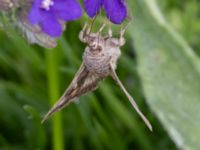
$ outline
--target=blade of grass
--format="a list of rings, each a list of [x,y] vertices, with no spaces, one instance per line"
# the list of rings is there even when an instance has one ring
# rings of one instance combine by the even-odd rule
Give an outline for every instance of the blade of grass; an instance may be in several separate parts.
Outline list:
[[[58,53],[59,49],[57,48],[54,49],[46,51],[47,71],[49,94],[49,99],[52,106],[55,103],[59,97],[59,83],[58,66],[58,62],[59,58],[58,57]],[[53,149],[56,150],[64,150],[63,132],[62,121],[61,112],[57,112],[52,118],[52,123],[53,137]]]

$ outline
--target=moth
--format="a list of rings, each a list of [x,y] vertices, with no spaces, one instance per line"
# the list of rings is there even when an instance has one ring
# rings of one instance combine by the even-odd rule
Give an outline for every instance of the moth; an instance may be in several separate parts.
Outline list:
[[[101,33],[105,26],[103,23],[98,32],[91,33],[91,26],[89,27],[87,21],[81,31],[80,30],[79,37],[80,41],[87,44],[87,45],[83,54],[83,61],[78,71],[75,75],[71,83],[64,93],[58,101],[48,112],[44,117],[42,121],[43,123],[47,119],[54,113],[60,110],[74,101],[74,99],[79,97],[89,92],[96,90],[98,86],[98,83],[110,75],[114,79],[121,89],[123,91],[134,108],[143,120],[149,129],[152,131],[152,127],[150,123],[140,110],[135,101],[127,91],[121,82],[117,75],[115,71],[117,67],[117,61],[121,54],[120,48],[125,44],[125,40],[124,35],[126,28],[120,30],[120,34],[119,38],[114,38],[112,35],[112,31],[109,27],[108,33],[105,37]]]

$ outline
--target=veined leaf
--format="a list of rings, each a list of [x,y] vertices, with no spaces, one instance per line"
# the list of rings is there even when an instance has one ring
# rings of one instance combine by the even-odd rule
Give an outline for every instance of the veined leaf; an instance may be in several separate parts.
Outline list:
[[[141,78],[144,91],[147,101],[154,113],[160,120],[173,140],[180,149],[192,150],[199,149],[200,145],[199,141],[200,137],[200,61],[193,51],[181,37],[173,30],[169,24],[163,17],[154,0],[135,0],[128,3],[132,5],[131,8],[133,8],[134,24],[132,28],[130,26],[130,33],[134,40],[136,50],[138,65],[138,71]]]

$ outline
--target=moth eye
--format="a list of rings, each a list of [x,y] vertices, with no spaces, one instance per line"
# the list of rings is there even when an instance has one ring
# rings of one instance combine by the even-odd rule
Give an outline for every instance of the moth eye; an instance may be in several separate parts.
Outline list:
[[[95,38],[90,36],[89,35],[87,40],[89,44],[94,42],[95,40]]]
[[[94,42],[94,38],[92,38],[88,41],[92,43]]]
[[[100,52],[102,51],[102,47],[100,46],[98,46],[96,50]]]

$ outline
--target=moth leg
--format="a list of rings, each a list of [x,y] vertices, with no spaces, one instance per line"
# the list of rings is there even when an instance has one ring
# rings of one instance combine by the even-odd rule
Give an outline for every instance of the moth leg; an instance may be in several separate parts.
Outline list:
[[[108,37],[111,38],[112,38],[113,34],[113,32],[111,28],[111,22],[107,20],[108,26],[109,26],[108,29]]]
[[[125,27],[120,29],[120,35],[119,40],[119,44],[118,44],[120,47],[124,45],[125,44],[125,40],[124,36],[125,32],[126,31],[128,26],[130,23],[129,21],[128,23]]]
[[[122,46],[125,44],[125,40],[124,35],[126,29],[122,29],[121,27],[120,31],[120,35],[118,45],[119,46],[121,47]]]
[[[111,27],[110,28],[109,26],[108,35],[110,38],[114,35],[113,34]]]
[[[151,131],[153,130],[151,125],[149,121],[148,120],[140,110],[138,106],[132,97],[127,91],[121,82],[117,75],[113,66],[112,65],[111,63],[110,65],[111,71],[111,75],[112,77],[117,83],[125,94],[128,99],[136,111],[143,120],[147,126],[150,130]]]
[[[82,30],[81,30],[79,34],[79,38],[81,42],[86,43],[86,39],[87,33],[86,29],[88,25],[88,21],[86,21],[84,25]],[[88,30],[89,30],[89,29],[88,28]]]
[[[95,44],[94,49],[96,49],[98,47],[101,34],[101,33],[105,27],[106,25],[104,22],[100,27],[98,31],[96,33],[98,36],[98,40]]]
[[[106,19],[105,24],[108,25],[108,32],[106,36],[103,38],[107,39],[112,38],[113,34],[111,27],[111,23],[107,20]]]
[[[100,28],[98,32],[96,32],[100,34],[102,32],[106,25],[107,24],[103,23]]]

